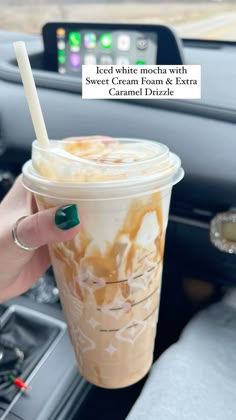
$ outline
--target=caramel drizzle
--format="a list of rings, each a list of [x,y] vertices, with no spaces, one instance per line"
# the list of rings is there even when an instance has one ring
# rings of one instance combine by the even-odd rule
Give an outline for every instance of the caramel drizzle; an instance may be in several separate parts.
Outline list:
[[[86,158],[86,159],[102,163],[113,163],[111,164],[123,163],[126,158],[130,159],[131,157],[128,153],[127,156],[119,157],[113,157],[109,154],[113,154],[117,150],[122,150],[121,146],[117,143],[112,142],[107,144],[102,141],[96,140],[98,141],[85,140],[73,140],[65,144],[64,145],[64,149],[69,153],[75,156],[80,157]],[[132,156],[132,161],[132,162],[141,161],[140,157],[136,156]]]
[[[129,279],[127,278],[125,279],[113,282],[106,282],[106,285],[112,284],[123,283],[129,281]],[[147,271],[147,272],[151,272],[153,270],[158,266],[161,261],[160,259],[156,264],[157,264],[156,267],[153,267],[148,270]],[[143,273],[140,274],[133,277],[134,280],[143,276],[145,274]]]
[[[157,221],[161,231],[154,241],[155,249],[151,262],[155,262],[155,258],[162,260],[163,256],[165,234],[163,230],[161,202],[162,198],[160,193],[156,192],[151,195],[146,201],[135,197],[131,202],[123,224],[117,233],[112,243],[107,243],[104,254],[94,245],[92,245],[92,239],[82,226],[80,232],[74,240],[67,241],[63,243],[55,243],[50,245],[50,252],[63,264],[64,278],[68,284],[73,295],[82,301],[86,301],[89,292],[73,279],[79,276],[79,271],[82,272],[88,268],[92,275],[104,279],[110,288],[104,286],[93,291],[94,297],[98,306],[112,302],[119,289],[125,300],[130,296],[130,287],[127,281],[127,277],[137,270],[139,262],[144,258],[137,258],[139,252],[143,254],[144,248],[136,242],[135,238],[142,224],[143,219],[146,214],[153,212],[156,214]],[[42,197],[37,197],[38,207],[45,208],[53,207],[53,205],[48,205]],[[128,236],[130,246],[122,242],[122,236]],[[119,280],[118,275],[122,277],[122,272],[126,279]],[[142,275],[140,273],[136,278]]]

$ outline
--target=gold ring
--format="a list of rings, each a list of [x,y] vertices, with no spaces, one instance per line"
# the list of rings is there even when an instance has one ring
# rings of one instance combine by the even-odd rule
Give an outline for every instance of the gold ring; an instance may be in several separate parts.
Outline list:
[[[12,237],[16,245],[20,248],[26,251],[33,251],[37,249],[39,247],[30,247],[23,244],[21,242],[18,238],[17,235],[17,229],[18,225],[20,222],[21,221],[27,217],[28,216],[21,216],[13,225],[11,231]]]

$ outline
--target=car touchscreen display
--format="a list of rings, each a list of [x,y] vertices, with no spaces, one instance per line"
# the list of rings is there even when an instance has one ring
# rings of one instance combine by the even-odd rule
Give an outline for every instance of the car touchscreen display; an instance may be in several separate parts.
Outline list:
[[[109,65],[116,64],[120,65],[145,64],[157,64],[157,54],[158,46],[157,33],[153,32],[144,32],[132,30],[103,30],[83,29],[79,30],[67,29],[59,26],[56,30],[57,54],[57,69],[60,74],[77,74],[81,76],[82,69],[82,65],[94,65],[98,64],[105,65]]]

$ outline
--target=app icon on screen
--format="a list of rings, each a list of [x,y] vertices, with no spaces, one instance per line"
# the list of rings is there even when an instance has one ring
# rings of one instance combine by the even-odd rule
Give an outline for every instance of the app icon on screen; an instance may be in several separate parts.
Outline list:
[[[80,46],[70,46],[70,51],[73,52],[79,52],[80,50]]]
[[[65,48],[65,42],[61,40],[59,40],[57,44],[58,49],[60,50],[64,50]]]
[[[84,57],[84,64],[87,65],[95,65],[96,63],[96,56],[92,54],[85,54]]]
[[[143,50],[147,49],[148,45],[148,39],[144,37],[141,37],[136,40],[136,45],[137,49],[142,50]]]
[[[57,28],[56,31],[57,36],[64,36],[65,34],[65,29],[63,28]]]
[[[58,61],[60,64],[64,64],[66,60],[65,53],[65,51],[63,50],[58,50]]]
[[[112,35],[109,33],[104,33],[100,35],[100,41],[101,47],[107,49],[107,48],[111,48],[112,46]]]
[[[122,51],[128,51],[130,48],[130,42],[131,44],[130,36],[126,34],[120,34],[117,39],[117,48]]]
[[[137,60],[136,60],[135,64],[138,65],[145,65],[146,64],[144,60],[139,60],[141,59]]]
[[[80,65],[81,60],[80,58],[80,54],[76,53],[70,53],[69,56],[69,60],[71,67],[76,68],[78,68]]]
[[[116,60],[116,64],[119,65],[126,65],[130,64],[129,59],[128,57],[122,56],[118,56]]]
[[[66,71],[65,67],[61,66],[60,66],[58,70],[60,74],[65,74],[66,72]]]
[[[102,55],[100,58],[100,64],[103,65],[111,65],[113,61],[111,56],[109,55]]]
[[[96,46],[96,34],[94,33],[86,33],[84,36],[84,47],[90,49],[95,48]]]
[[[80,46],[80,33],[75,31],[71,31],[73,32],[69,32],[68,37],[68,41],[70,46],[78,46],[76,47]]]

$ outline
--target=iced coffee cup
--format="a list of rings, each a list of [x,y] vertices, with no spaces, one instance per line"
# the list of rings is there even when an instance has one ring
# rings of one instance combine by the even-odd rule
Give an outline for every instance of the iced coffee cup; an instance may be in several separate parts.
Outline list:
[[[151,368],[159,307],[165,236],[172,188],[183,176],[180,159],[163,144],[150,141],[131,139],[87,139],[51,141],[48,147],[43,147],[36,140],[33,144],[32,159],[23,166],[23,183],[35,196],[39,210],[71,203],[77,203],[82,228],[72,241],[49,243],[50,255],[71,340],[80,372],[89,382],[104,388],[118,388],[130,385],[141,379]]]

